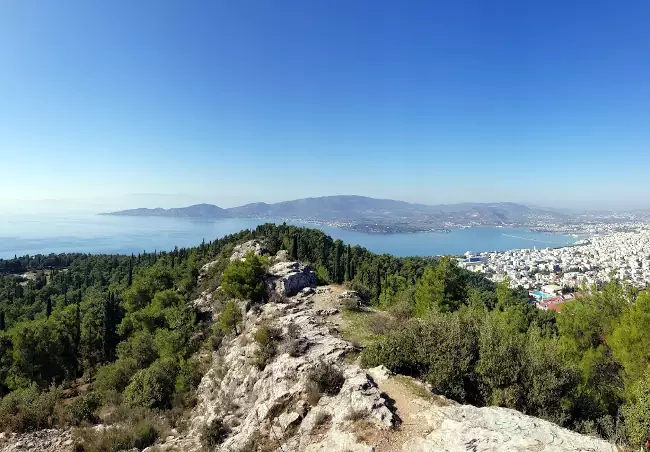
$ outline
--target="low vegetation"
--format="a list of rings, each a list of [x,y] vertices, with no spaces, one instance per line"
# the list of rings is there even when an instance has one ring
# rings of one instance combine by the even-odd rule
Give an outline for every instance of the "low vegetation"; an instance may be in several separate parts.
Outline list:
[[[135,449],[141,450],[154,444],[157,439],[162,436],[161,428],[153,422],[148,420],[144,420],[132,425],[127,424],[98,430],[87,428],[76,432],[75,448],[75,452],[112,452]]]
[[[332,396],[337,395],[340,391],[345,381],[345,377],[340,369],[332,363],[328,363],[321,361],[312,370],[309,376],[309,380],[314,383],[320,392]]]
[[[201,434],[201,443],[206,450],[213,450],[226,440],[231,430],[223,423],[221,419],[216,418],[205,426]]]
[[[266,366],[276,355],[278,346],[282,338],[281,331],[276,328],[266,324],[263,324],[258,327],[254,334],[254,339],[258,346],[255,356],[255,365],[259,370],[263,370]]]

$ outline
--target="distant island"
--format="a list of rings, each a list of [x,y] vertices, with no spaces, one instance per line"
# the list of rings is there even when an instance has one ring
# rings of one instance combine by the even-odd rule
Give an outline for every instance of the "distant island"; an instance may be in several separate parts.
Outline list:
[[[139,208],[99,214],[101,215],[167,217],[211,219],[240,218],[263,218],[324,224],[345,229],[369,233],[403,233],[433,231],[444,231],[455,228],[472,227],[519,227],[543,229],[552,231],[572,220],[568,213],[531,207],[525,205],[505,202],[493,203],[468,203],[433,205],[417,204],[394,200],[351,195],[341,195],[298,199],[275,203],[258,202],[230,208],[223,208],[210,204],[199,204],[186,207],[165,209],[161,208]]]

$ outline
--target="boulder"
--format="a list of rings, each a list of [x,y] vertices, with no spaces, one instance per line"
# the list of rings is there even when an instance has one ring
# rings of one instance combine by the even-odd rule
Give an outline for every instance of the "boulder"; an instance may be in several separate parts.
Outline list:
[[[234,247],[233,252],[230,258],[231,261],[241,260],[245,260],[246,254],[253,253],[254,255],[261,256],[270,254],[270,253],[262,241],[254,239]]]
[[[217,259],[208,263],[207,263],[200,268],[199,273],[198,280],[201,281],[209,272],[213,267],[219,263],[219,259]]]
[[[273,260],[275,261],[273,262],[287,262],[291,260],[289,254],[290,253],[286,250],[281,250],[277,252],[277,253]]]
[[[313,269],[298,262],[281,262],[274,265],[269,269],[270,277],[268,281],[271,286],[280,294],[286,296],[293,296],[303,289],[317,285],[317,279]]]

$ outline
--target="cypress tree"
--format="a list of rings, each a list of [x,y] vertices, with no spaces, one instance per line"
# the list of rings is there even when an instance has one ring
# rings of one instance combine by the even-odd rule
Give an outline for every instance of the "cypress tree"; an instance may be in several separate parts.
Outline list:
[[[351,268],[351,246],[349,245],[348,244],[346,252],[346,256],[345,273],[344,278],[347,282],[353,279]]]
[[[51,296],[47,298],[46,311],[46,317],[49,318],[52,312],[52,303]]]
[[[323,233],[323,239],[322,248],[321,259],[320,263],[325,266],[328,266],[329,257],[329,253],[327,236]]]
[[[335,244],[335,248],[334,269],[334,278],[335,282],[340,283],[341,281],[341,241],[337,240]]]
[[[127,287],[131,287],[133,280],[133,254],[132,254],[130,259],[129,262],[128,274],[127,283]]]
[[[292,242],[291,246],[290,255],[292,259],[297,260],[298,258],[298,238],[296,233],[292,237]]]
[[[4,311],[0,311],[0,331],[4,331],[5,329],[5,316]]]
[[[376,275],[377,289],[377,301],[379,301],[381,294],[381,270],[379,265],[378,263]]]
[[[75,354],[78,356],[81,337],[81,313],[80,306],[81,302],[80,296],[76,304],[75,321],[75,329],[74,340]]]

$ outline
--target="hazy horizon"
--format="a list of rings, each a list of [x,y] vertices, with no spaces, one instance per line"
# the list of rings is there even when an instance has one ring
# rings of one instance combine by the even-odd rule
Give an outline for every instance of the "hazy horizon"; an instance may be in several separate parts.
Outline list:
[[[102,211],[141,207],[175,207],[204,202],[226,207],[260,201],[269,202],[344,193],[430,204],[505,201],[556,208],[591,209],[650,208],[650,184],[646,176],[650,161],[650,61],[644,55],[650,54],[650,2],[634,1],[621,4],[554,0],[538,3],[509,0],[488,5],[480,0],[453,2],[340,1],[166,2],[118,0],[114,2],[63,0],[59,2],[7,2],[0,17],[0,158],[0,213],[33,209]]]

